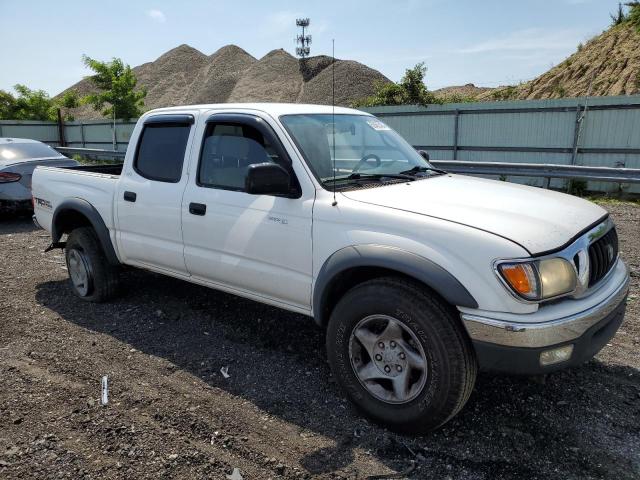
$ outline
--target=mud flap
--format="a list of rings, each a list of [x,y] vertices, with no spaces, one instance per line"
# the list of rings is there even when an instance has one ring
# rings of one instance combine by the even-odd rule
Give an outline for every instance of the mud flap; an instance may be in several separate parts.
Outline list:
[[[44,253],[46,253],[57,248],[64,249],[66,245],[66,242],[52,242],[44,251]]]

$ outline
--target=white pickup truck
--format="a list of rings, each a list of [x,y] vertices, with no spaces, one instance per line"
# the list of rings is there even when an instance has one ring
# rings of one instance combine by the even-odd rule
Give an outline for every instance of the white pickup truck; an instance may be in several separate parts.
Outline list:
[[[617,331],[624,317],[629,278],[627,267],[619,257],[616,229],[606,211],[588,201],[548,190],[447,173],[432,167],[425,152],[418,152],[378,118],[356,110],[308,105],[270,104],[225,104],[165,108],[147,112],[136,124],[123,165],[64,168],[38,167],[32,179],[36,222],[52,234],[51,248],[64,248],[73,293],[85,301],[105,301],[117,294],[119,265],[127,265],[146,269],[304,314],[326,329],[328,360],[340,385],[353,402],[369,416],[397,430],[425,432],[444,424],[464,406],[473,388],[477,369],[536,375],[583,363],[597,353]]]

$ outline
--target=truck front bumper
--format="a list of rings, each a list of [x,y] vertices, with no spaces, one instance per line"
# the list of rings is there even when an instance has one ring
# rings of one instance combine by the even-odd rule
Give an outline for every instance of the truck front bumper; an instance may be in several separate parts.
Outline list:
[[[541,374],[567,367],[580,365],[598,353],[615,334],[622,323],[624,317],[629,286],[629,270],[620,259],[611,276],[600,290],[599,301],[585,309],[559,318],[536,322],[514,321],[469,313],[462,313],[461,318],[472,340],[481,369],[516,374]],[[548,313],[539,316],[547,317]]]

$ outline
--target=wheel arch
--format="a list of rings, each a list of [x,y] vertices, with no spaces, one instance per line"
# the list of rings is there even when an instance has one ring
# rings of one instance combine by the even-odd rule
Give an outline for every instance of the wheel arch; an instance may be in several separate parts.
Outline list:
[[[333,253],[325,262],[320,270],[314,286],[312,301],[314,320],[321,326],[326,325],[333,307],[342,294],[355,285],[369,279],[386,275],[398,275],[410,278],[432,289],[451,305],[478,309],[478,303],[466,288],[449,272],[431,260],[398,248],[378,245],[360,245],[347,247]]]
[[[85,200],[78,198],[71,198],[65,200],[57,206],[53,214],[51,226],[51,235],[53,244],[58,243],[64,233],[70,233],[73,229],[84,226],[92,227],[101,245],[109,263],[116,266],[120,264],[111,240],[109,232],[100,214],[95,207]]]

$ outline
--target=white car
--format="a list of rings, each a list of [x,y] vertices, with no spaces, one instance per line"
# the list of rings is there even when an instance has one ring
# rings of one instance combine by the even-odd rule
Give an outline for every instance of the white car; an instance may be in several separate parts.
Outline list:
[[[48,145],[38,141],[28,139],[12,138],[0,138],[0,213],[32,210],[31,181],[33,171],[37,165],[57,166],[75,166],[79,163],[64,156]]]
[[[147,112],[136,124],[123,165],[75,169],[37,167],[33,182],[36,222],[52,234],[51,248],[64,248],[73,292],[84,301],[106,301],[117,293],[119,265],[143,268],[307,315],[326,328],[328,360],[338,381],[352,401],[369,416],[399,431],[428,431],[445,423],[463,407],[472,391],[478,368],[533,375],[583,363],[599,351],[616,332],[624,317],[629,273],[619,256],[615,226],[604,209],[586,200],[542,189],[452,174],[437,170],[394,131],[374,116],[352,109],[290,104],[224,104],[165,108]]]

